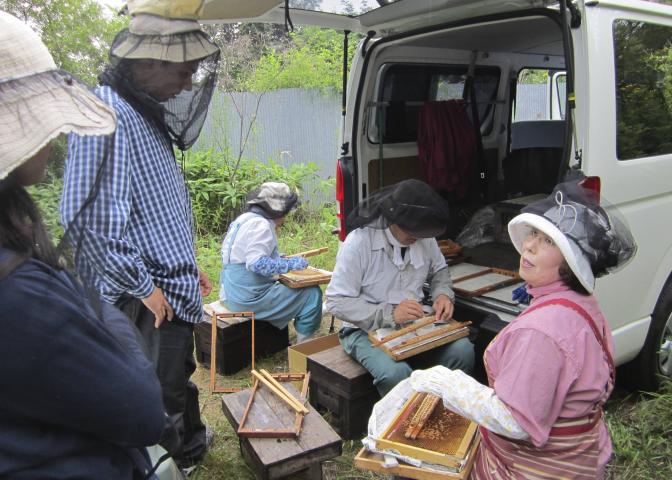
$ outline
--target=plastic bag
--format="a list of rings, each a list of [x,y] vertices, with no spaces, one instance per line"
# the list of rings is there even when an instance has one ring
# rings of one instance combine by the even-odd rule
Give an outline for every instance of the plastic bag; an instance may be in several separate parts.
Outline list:
[[[474,247],[480,244],[493,242],[498,240],[501,236],[502,228],[500,217],[492,207],[486,206],[475,213],[457,237],[456,242],[462,246],[467,248]]]

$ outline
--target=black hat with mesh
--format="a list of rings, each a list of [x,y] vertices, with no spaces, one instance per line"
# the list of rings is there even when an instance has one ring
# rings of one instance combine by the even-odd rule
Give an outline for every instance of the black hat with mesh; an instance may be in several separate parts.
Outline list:
[[[418,238],[431,238],[441,235],[446,229],[450,221],[448,203],[428,185],[420,180],[409,179],[376,191],[358,205],[348,217],[348,225],[351,229],[365,227],[384,229],[394,224],[406,232]]]

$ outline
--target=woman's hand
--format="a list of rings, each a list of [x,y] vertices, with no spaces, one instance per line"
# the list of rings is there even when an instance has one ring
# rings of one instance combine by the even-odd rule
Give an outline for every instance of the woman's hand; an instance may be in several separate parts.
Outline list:
[[[412,372],[410,379],[411,388],[418,392],[423,392],[442,397],[442,393],[450,388],[452,371],[444,366],[436,366],[426,370],[416,370]]]
[[[454,305],[450,298],[443,293],[435,298],[432,306],[435,312],[435,319],[438,321],[446,321],[452,318],[453,313],[454,309]]]
[[[148,297],[141,299],[143,303],[155,316],[155,328],[159,328],[164,320],[172,321],[174,314],[174,310],[165,297],[161,289],[155,286],[154,290]]]

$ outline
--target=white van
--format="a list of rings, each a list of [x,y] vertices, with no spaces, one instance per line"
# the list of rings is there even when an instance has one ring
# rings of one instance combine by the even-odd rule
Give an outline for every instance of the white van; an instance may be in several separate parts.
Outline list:
[[[560,2],[537,0],[370,0],[346,2],[367,13],[351,16],[312,12],[344,2],[318,1],[297,2],[309,10],[289,10],[294,23],[309,23],[361,33],[367,36],[358,46],[344,96],[345,110],[341,149],[337,164],[337,195],[341,239],[347,234],[345,219],[355,204],[380,187],[413,177],[436,183],[435,170],[420,158],[427,147],[426,130],[437,118],[424,118],[426,102],[460,99],[469,119],[469,134],[464,136],[466,124],[458,124],[455,151],[448,160],[459,175],[443,182],[454,189],[448,191],[457,234],[482,207],[490,206],[502,225],[524,205],[549,192],[570,168],[584,172],[593,188],[599,191],[626,216],[640,250],[626,269],[597,281],[596,294],[614,333],[617,365],[626,364],[643,388],[656,388],[658,375],[672,376],[672,191],[672,7],[650,2],[614,0]],[[516,312],[458,297],[458,314],[481,321],[482,331],[492,334],[514,318]],[[517,256],[511,246],[495,234],[492,242],[466,250],[473,263],[517,269]],[[531,107],[528,78],[541,79],[543,107]],[[281,4],[259,18],[266,21],[284,21],[285,11]],[[460,139],[468,137],[472,143],[466,159]]]

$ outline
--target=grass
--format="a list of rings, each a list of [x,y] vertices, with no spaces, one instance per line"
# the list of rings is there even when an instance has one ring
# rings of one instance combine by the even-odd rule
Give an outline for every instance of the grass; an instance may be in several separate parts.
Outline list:
[[[631,394],[622,399],[615,399],[609,402],[606,417],[614,446],[615,455],[609,469],[609,479],[648,480],[658,478],[672,478],[672,382],[667,382],[657,394]]]

